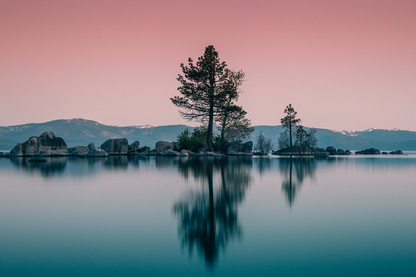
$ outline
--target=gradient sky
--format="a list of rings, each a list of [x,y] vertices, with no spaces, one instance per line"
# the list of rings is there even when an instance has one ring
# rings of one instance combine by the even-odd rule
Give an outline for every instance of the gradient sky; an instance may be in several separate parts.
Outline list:
[[[179,83],[176,79],[181,64],[191,57],[195,60],[202,55],[207,45],[214,45],[220,57],[232,69],[246,72],[246,81],[242,87],[243,92],[238,103],[244,107],[253,125],[279,125],[286,104],[292,103],[305,126],[331,129],[362,130],[370,128],[396,128],[416,131],[416,0],[323,0],[249,1],[239,0],[203,1],[195,0],[157,1],[54,0],[46,1],[0,0],[0,126],[20,124],[78,117],[95,120],[107,125],[162,125],[179,124],[198,125],[183,120],[169,98],[179,94],[177,90]]]

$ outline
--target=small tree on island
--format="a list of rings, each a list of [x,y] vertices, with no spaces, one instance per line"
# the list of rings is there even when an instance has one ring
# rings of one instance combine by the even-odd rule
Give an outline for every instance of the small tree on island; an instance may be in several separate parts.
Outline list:
[[[295,146],[298,148],[300,154],[307,149],[311,150],[317,146],[318,140],[316,137],[317,130],[314,128],[309,128],[309,130],[305,130],[303,126],[298,124],[302,121],[296,118],[297,113],[291,105],[289,104],[284,111],[286,114],[286,116],[280,120],[285,130],[285,131],[281,133],[278,139],[278,143],[279,149],[284,149],[289,148]]]
[[[237,72],[232,71],[226,68],[226,62],[220,62],[217,52],[212,45],[206,47],[204,55],[198,58],[198,61],[195,66],[191,58],[188,59],[188,66],[181,64],[183,75],[179,75],[177,79],[182,85],[177,90],[183,95],[170,98],[172,103],[181,109],[180,113],[182,117],[188,120],[196,120],[206,125],[205,147],[209,150],[213,150],[213,140],[217,143],[221,151],[231,142],[247,138],[253,130],[250,120],[245,118],[246,112],[239,106],[234,103],[238,98],[240,92],[239,88],[244,80],[244,74],[241,70]],[[213,132],[213,128],[214,122],[219,122],[220,138],[214,137]]]
[[[292,147],[293,145],[292,141],[293,137],[293,133],[295,129],[297,124],[301,122],[301,120],[296,118],[297,113],[294,109],[290,103],[285,109],[284,112],[286,115],[285,117],[281,119],[281,123],[283,126],[288,132],[289,143],[289,147]]]
[[[265,137],[262,131],[256,139],[257,141],[255,149],[259,151],[261,155],[266,155],[272,150],[273,146],[271,139]]]

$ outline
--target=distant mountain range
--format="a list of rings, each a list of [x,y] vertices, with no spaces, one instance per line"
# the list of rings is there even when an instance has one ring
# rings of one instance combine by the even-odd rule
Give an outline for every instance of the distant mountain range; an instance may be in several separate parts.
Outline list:
[[[109,138],[127,138],[130,142],[139,141],[141,146],[148,146],[152,148],[157,141],[174,141],[183,130],[194,128],[185,125],[153,126],[127,126],[123,127],[103,125],[95,121],[76,118],[67,120],[56,120],[43,123],[34,123],[12,126],[0,127],[0,149],[6,150],[10,150],[18,143],[22,143],[32,136],[38,136],[45,131],[52,131],[55,135],[63,138],[69,147],[81,145],[85,146],[92,142],[98,147]],[[410,131],[397,130],[371,129],[363,131],[337,131],[325,129],[317,129],[318,146],[322,147],[333,146],[338,149],[339,148],[353,150],[359,150],[373,147],[383,150],[416,150],[416,132]],[[279,135],[283,130],[282,126],[254,126],[255,130],[251,138],[255,144],[255,139],[261,131],[267,137],[272,139],[276,149],[278,144],[277,142]]]

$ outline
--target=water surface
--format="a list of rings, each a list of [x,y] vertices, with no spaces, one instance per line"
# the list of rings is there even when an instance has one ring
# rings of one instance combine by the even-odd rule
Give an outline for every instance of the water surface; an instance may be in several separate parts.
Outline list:
[[[416,276],[416,156],[379,156],[353,156],[324,159],[304,158],[238,158],[216,159],[210,158],[114,157],[93,159],[73,158],[50,158],[46,164],[30,164],[27,158],[0,159],[0,276],[254,276],[282,275],[288,276]]]

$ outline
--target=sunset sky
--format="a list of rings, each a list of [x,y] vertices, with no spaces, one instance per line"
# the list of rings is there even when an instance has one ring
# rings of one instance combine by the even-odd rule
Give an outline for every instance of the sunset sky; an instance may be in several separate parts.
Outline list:
[[[93,0],[46,1],[0,0],[0,126],[5,126],[79,117],[110,125],[155,125],[186,124],[194,126],[198,124],[183,120],[169,98],[179,94],[177,76],[180,72],[180,65],[190,57],[195,60],[202,55],[206,46],[213,45],[230,69],[243,70],[247,75],[239,102],[248,113],[253,125],[279,125],[286,104],[293,104],[304,126],[342,130],[362,130],[370,128],[396,128],[416,131],[416,0],[304,0],[268,1],[222,0],[218,1],[180,0],[117,1]]]

